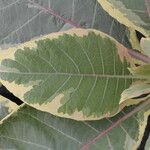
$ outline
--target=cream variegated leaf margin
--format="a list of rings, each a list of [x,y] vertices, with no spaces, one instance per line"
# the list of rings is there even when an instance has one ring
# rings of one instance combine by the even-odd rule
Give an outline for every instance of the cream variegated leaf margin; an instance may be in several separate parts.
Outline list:
[[[124,90],[122,94],[121,95],[121,101],[125,101],[125,100],[134,98],[138,99],[142,99],[144,100],[148,98],[150,93],[150,84],[142,82],[135,82],[135,83],[128,88],[129,89]],[[143,95],[147,95],[148,96],[143,96]],[[141,97],[142,96],[144,97]]]
[[[149,56],[150,58],[150,38],[142,38],[140,42],[141,47],[145,55]]]
[[[21,107],[9,116],[3,119],[0,123],[0,149],[21,149],[44,150],[48,149],[55,150],[63,150],[61,149],[70,150],[78,150],[88,141],[104,130],[105,130],[113,123],[129,112],[133,110],[133,107],[129,107],[123,110],[118,114],[115,117],[103,119],[98,121],[76,121],[68,119],[62,118],[57,117],[47,113],[35,109],[23,104]],[[99,140],[88,149],[91,150],[99,150],[100,147],[103,150],[113,149],[114,150],[136,150],[141,141],[146,125],[148,116],[150,113],[150,111],[146,109],[139,112],[132,116],[122,123],[116,128],[115,128],[109,133]]]
[[[124,24],[129,27],[133,28],[136,30],[137,30],[147,37],[150,37],[150,2],[147,0],[134,0],[130,1],[118,0],[98,0],[98,1],[102,6],[112,17],[116,18],[119,22]]]
[[[64,32],[54,33],[29,42],[27,42],[16,47],[7,49],[0,52],[0,62],[1,66],[0,71],[1,83],[8,88],[7,89],[26,103],[40,110],[48,112],[58,116],[80,120],[95,120],[114,115],[125,106],[131,104],[138,102],[134,100],[131,100],[120,102],[121,93],[130,86],[133,81],[145,78],[140,76],[133,77],[127,69],[128,65],[124,58],[131,63],[133,62],[127,52],[127,49],[110,37],[96,30],[73,29]]]

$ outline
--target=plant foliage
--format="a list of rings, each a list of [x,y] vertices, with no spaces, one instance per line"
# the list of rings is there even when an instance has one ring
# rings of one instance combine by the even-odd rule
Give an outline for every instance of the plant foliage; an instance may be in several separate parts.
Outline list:
[[[27,0],[5,1],[0,0],[0,67],[0,88],[5,86],[11,93],[10,95],[16,96],[23,104],[19,106],[5,98],[0,96],[0,149],[4,149],[29,150],[27,149],[44,150],[48,149],[57,150],[109,150],[122,150],[137,149],[141,142],[146,125],[147,119],[150,114],[150,46],[150,2],[147,0],[88,0],[40,0],[36,1],[32,0]],[[141,34],[142,38],[138,39],[136,35],[137,30]],[[149,149],[149,140],[144,148]],[[13,97],[9,99],[14,101]]]

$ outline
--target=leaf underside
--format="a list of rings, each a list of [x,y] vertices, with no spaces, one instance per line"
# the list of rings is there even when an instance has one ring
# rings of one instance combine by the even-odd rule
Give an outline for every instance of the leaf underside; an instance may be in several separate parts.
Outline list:
[[[75,121],[67,119],[57,117],[44,112],[42,112],[25,105],[18,111],[9,117],[8,119],[4,120],[0,126],[0,148],[5,149],[24,149],[43,150],[47,149],[56,150],[63,150],[65,146],[65,150],[79,150],[82,145],[94,137],[100,132],[101,132],[111,125],[114,122],[133,109],[132,107],[127,108],[122,111],[116,116],[112,118],[107,119],[103,119],[99,121]],[[145,128],[145,123],[147,120],[147,116],[144,117],[144,112],[140,116],[138,113],[133,116],[122,123],[101,139],[97,141],[94,145],[91,146],[89,150],[99,150],[100,148],[104,150],[112,149],[119,150],[126,150],[131,149],[136,147],[141,139],[143,133],[142,129]]]
[[[48,13],[45,11],[41,10],[34,6],[29,4],[27,0],[5,1],[0,0],[0,18],[1,22],[0,31],[1,31],[0,38],[0,47],[9,47],[13,44],[18,44],[23,42],[28,41],[36,37],[54,32],[63,31],[73,27],[73,26]],[[83,0],[55,0],[40,0],[39,3],[41,6],[45,6],[49,8],[56,14],[66,19],[74,22],[84,28],[90,28],[99,30],[104,32],[115,38],[118,41],[128,47],[132,47],[129,41],[129,32],[128,28],[121,24],[107,13],[96,0],[86,0],[86,2]]]

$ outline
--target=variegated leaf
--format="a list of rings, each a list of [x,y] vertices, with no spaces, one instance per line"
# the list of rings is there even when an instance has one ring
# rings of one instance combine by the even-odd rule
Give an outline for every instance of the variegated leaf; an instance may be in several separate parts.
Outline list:
[[[134,28],[136,30],[137,30],[147,37],[149,37],[150,35],[150,1],[148,0],[98,0],[98,1],[102,6],[109,14],[115,18],[121,23],[125,24],[126,26]]]
[[[20,46],[8,49],[1,52],[0,62],[1,66],[0,71],[0,77],[4,86],[5,86],[22,100],[32,106],[41,110],[46,111],[59,116],[71,118],[79,120],[94,119],[98,119],[112,115],[117,112],[118,112],[121,94],[124,90],[130,86],[134,78],[127,69],[128,65],[124,58],[125,57],[127,61],[131,60],[126,48],[124,47],[113,39],[98,31],[92,30],[74,29],[66,32],[52,34],[20,45]],[[148,76],[138,76],[134,79],[142,79]],[[123,104],[123,106],[127,104]]]
[[[30,150],[28,149],[37,150],[80,150],[81,146],[101,132],[107,129],[111,124],[115,122],[127,113],[133,109],[132,107],[127,108],[122,111],[116,116],[112,118],[104,119],[97,121],[75,121],[67,119],[57,117],[44,112],[42,112],[25,105],[23,106],[16,112],[9,117],[1,121],[0,130],[0,148],[5,149]],[[110,133],[106,134],[103,138],[99,140],[88,149],[90,150],[100,150],[98,149],[107,150],[136,150],[141,141],[147,121],[147,117],[150,113],[149,111],[146,112],[142,111],[136,114],[122,123],[116,128],[113,129]]]

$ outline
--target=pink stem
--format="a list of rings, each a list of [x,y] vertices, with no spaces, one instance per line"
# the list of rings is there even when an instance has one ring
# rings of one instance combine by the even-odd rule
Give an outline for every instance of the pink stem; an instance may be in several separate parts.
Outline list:
[[[112,123],[110,127],[103,131],[97,136],[93,139],[89,141],[89,142],[82,146],[80,150],[88,150],[91,145],[92,145],[98,140],[109,133],[112,129],[116,127],[121,123],[136,113],[142,109],[146,106],[150,104],[150,99],[147,100],[140,105],[138,106],[132,111],[128,113],[121,118],[116,121],[117,122]]]
[[[35,1],[29,0],[27,1],[30,3],[35,5],[33,6],[37,6],[38,9],[43,10],[54,16],[59,19],[65,22],[66,23],[67,23],[77,28],[81,28],[82,27],[78,24],[77,24],[74,22],[70,20],[66,19],[63,17],[62,17],[57,13],[50,8],[49,7],[41,6],[40,4],[33,2]]]
[[[142,54],[143,53],[141,53],[137,51],[132,49],[128,49],[128,52],[130,56],[138,60],[142,60],[141,61],[146,63],[150,63],[150,57],[147,56]]]

